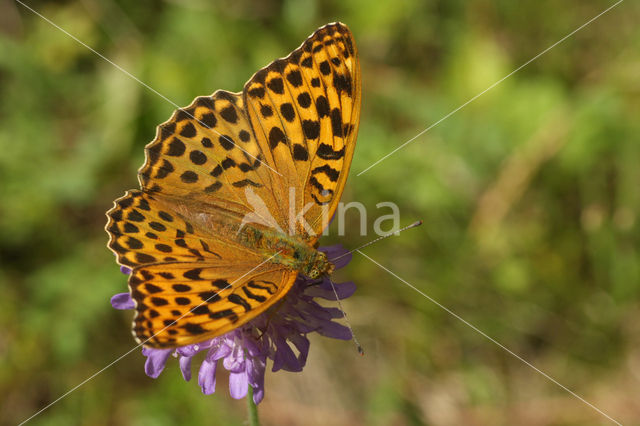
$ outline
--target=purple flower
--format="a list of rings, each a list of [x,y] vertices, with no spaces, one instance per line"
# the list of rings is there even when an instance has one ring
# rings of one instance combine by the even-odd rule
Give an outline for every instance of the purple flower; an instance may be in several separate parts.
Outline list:
[[[264,313],[237,329],[218,337],[194,344],[171,349],[161,349],[143,348],[142,353],[146,356],[145,373],[152,378],[157,378],[163,370],[170,355],[176,355],[183,377],[188,382],[191,378],[191,365],[193,357],[198,353],[207,351],[199,369],[198,382],[204,394],[215,393],[217,362],[222,359],[222,365],[229,373],[230,395],[237,400],[247,395],[249,384],[254,388],[253,400],[257,405],[264,398],[264,381],[267,359],[273,360],[272,371],[284,370],[298,373],[305,366],[310,344],[306,334],[313,332],[336,339],[349,340],[352,336],[348,328],[332,320],[343,317],[340,309],[323,307],[314,299],[337,300],[328,277],[315,280],[299,275],[291,289],[276,310],[272,307]],[[339,258],[334,262],[336,269],[346,266],[352,258],[341,245],[320,247],[330,260]],[[134,309],[134,304],[128,292],[112,296],[111,303],[115,309]],[[344,299],[355,293],[356,285],[352,282],[334,284],[339,299]],[[122,273],[130,273],[129,268],[121,267]]]

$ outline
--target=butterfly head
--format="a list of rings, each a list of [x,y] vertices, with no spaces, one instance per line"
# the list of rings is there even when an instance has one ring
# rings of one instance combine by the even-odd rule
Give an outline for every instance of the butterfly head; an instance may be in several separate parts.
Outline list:
[[[306,265],[305,271],[303,271],[309,278],[314,279],[321,277],[323,275],[327,275],[332,273],[334,269],[334,265],[329,261],[325,253],[319,251],[315,251],[313,261]]]

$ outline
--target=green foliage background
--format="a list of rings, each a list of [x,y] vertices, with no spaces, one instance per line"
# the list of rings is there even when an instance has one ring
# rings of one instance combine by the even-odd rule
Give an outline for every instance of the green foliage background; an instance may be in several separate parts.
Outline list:
[[[425,226],[366,249],[366,254],[622,423],[640,425],[640,231],[640,120],[640,6],[627,0],[361,176],[355,175],[611,5],[613,1],[348,1],[113,1],[84,0],[27,3],[57,24],[179,105],[220,88],[238,91],[254,71],[298,46],[316,28],[335,19],[348,23],[358,42],[363,74],[363,109],[358,144],[344,201],[360,201],[368,207],[369,231],[376,216],[389,211],[374,207],[383,200],[398,203],[404,224],[422,218]],[[143,147],[175,107],[20,5],[6,0],[0,8],[0,422],[16,425],[132,348],[129,313],[112,310],[109,297],[127,287],[106,245],[104,213],[126,189],[137,187],[136,171],[143,161]],[[500,424],[539,425],[609,424],[606,418],[362,256],[358,255],[336,279],[357,281],[359,292],[344,304],[367,354],[360,358],[351,344],[314,337],[309,361],[304,373],[266,373],[266,398],[259,408],[264,424],[471,425]],[[140,352],[136,350],[34,419],[31,424],[208,425],[242,424],[246,415],[244,402],[230,399],[222,373],[215,396],[202,396],[196,383],[183,382],[174,359],[157,381],[145,377]],[[326,239],[352,248],[369,238],[358,235],[357,213],[350,210],[347,236]]]

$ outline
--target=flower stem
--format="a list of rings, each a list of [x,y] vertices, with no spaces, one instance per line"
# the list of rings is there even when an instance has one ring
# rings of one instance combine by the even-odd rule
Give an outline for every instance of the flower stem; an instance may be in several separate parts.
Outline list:
[[[249,386],[247,398],[248,404],[248,408],[249,426],[259,426],[257,407],[253,400],[253,396],[254,392],[253,388],[250,384]]]

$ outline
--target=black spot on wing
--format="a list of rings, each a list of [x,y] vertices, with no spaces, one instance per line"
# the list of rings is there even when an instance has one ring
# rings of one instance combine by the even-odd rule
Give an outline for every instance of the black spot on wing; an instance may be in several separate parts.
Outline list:
[[[333,79],[334,86],[335,86],[339,93],[343,90],[348,96],[352,96],[352,89],[351,78],[347,75],[340,74],[334,72]]]
[[[253,181],[249,179],[245,179],[243,180],[234,182],[232,185],[235,187],[240,188],[245,187],[250,185],[254,187],[261,187],[262,185]]]
[[[191,123],[186,123],[183,127],[180,133],[180,135],[186,137],[191,138],[195,136],[196,135],[196,131],[195,126]]]
[[[202,151],[196,150],[194,150],[190,152],[189,157],[192,163],[196,165],[201,165],[207,162],[207,157]]]
[[[331,116],[332,132],[335,138],[336,137],[342,137],[343,135],[342,131],[343,132],[341,112],[338,108],[334,108],[331,112]]]
[[[313,62],[311,56],[309,56],[302,60],[301,65],[307,68],[312,68],[313,64]]]
[[[194,183],[198,181],[198,176],[195,172],[191,171],[185,171],[185,172],[181,174],[180,178],[182,182],[187,183]]]
[[[266,301],[266,297],[254,294],[250,290],[245,287],[242,287],[242,289],[245,295],[249,298],[255,300],[259,302],[264,302]]]
[[[186,147],[184,143],[179,139],[174,137],[172,141],[169,144],[169,148],[167,152],[167,155],[174,156],[178,157],[183,155],[185,151]]]
[[[140,222],[144,221],[144,216],[138,211],[134,209],[128,213],[127,218],[128,220],[136,222]]]
[[[175,122],[171,122],[160,126],[160,136],[162,141],[163,141],[175,133],[176,124]]]
[[[151,303],[156,306],[164,306],[168,304],[168,302],[166,299],[158,297],[154,297],[152,298],[151,299]]]
[[[188,333],[196,335],[205,333],[207,331],[199,324],[187,322],[183,327]]]
[[[218,190],[223,186],[221,182],[220,183],[219,181],[204,188],[204,190],[206,193],[210,193],[214,192]]]
[[[192,287],[188,285],[184,284],[173,284],[172,287],[174,291],[179,292],[187,292],[191,291]]]
[[[224,170],[222,166],[221,165],[217,165],[210,173],[211,176],[216,177],[220,176],[223,172]]]
[[[190,312],[194,314],[195,315],[208,315],[210,312],[209,308],[205,305],[198,305],[190,309]]]
[[[265,91],[264,87],[260,86],[259,87],[255,87],[249,90],[248,93],[252,98],[257,98],[262,99],[265,95]]]
[[[273,149],[280,143],[285,143],[286,139],[285,135],[282,130],[279,127],[276,126],[272,127],[269,133],[269,142],[271,149]]]
[[[220,144],[224,149],[228,151],[234,148],[235,144],[230,136],[226,135],[220,135],[218,139]]]
[[[302,78],[301,74],[299,70],[294,70],[287,74],[287,81],[294,87],[298,87],[302,85]]]
[[[162,288],[159,287],[151,283],[146,283],[144,286],[147,292],[151,294],[156,293],[158,293],[162,291]]]
[[[283,80],[279,77],[275,77],[277,78],[273,78],[267,83],[267,87],[275,93],[278,94],[284,94],[284,87]]]
[[[325,75],[329,75],[331,72],[331,67],[329,63],[325,60],[319,64],[319,66],[321,73]]]
[[[229,320],[234,323],[239,319],[237,315],[233,311],[229,309],[219,311],[210,313],[209,316],[212,319],[218,319],[222,318],[229,317]]]
[[[200,273],[202,272],[202,268],[194,268],[183,273],[183,276],[188,279],[193,280],[201,280]]]
[[[153,229],[159,232],[163,232],[167,230],[166,226],[159,222],[153,221],[149,223],[149,226]]]
[[[221,298],[218,293],[219,292],[211,291],[202,291],[204,292],[199,292],[198,295],[203,302],[212,302],[219,301]]]
[[[208,128],[214,128],[217,122],[217,120],[214,113],[206,113],[201,116],[199,120],[200,124],[201,124]]]
[[[164,158],[161,166],[157,168],[155,177],[160,179],[164,178],[168,175],[175,170],[173,166],[170,162],[165,159]]]
[[[304,120],[302,124],[304,134],[306,138],[311,140],[318,138],[320,130],[320,125],[318,121],[312,120]]]
[[[302,145],[300,144],[294,144],[293,149],[293,158],[298,161],[307,161],[309,157],[307,149]]]
[[[273,110],[270,105],[265,104],[261,104],[260,112],[264,118],[267,118],[273,115]]]
[[[249,312],[252,308],[250,304],[241,296],[237,294],[234,293],[228,296],[228,300],[233,303],[242,306],[245,310],[245,312]]]
[[[334,160],[342,158],[344,155],[344,147],[338,151],[333,150],[331,146],[327,144],[321,143],[318,147],[316,154],[319,157],[326,160]]]
[[[158,214],[160,218],[164,220],[164,221],[171,222],[173,221],[173,218],[169,213],[162,211],[161,210]]]
[[[283,117],[289,122],[293,122],[295,118],[295,112],[293,107],[291,103],[285,102],[280,107],[280,111]]]
[[[312,197],[316,204],[321,205],[321,206],[329,204],[331,201],[332,200],[326,201],[320,201],[315,194],[311,193],[311,197]]]
[[[236,162],[231,158],[227,157],[226,159],[221,162],[222,168],[225,169],[225,170],[230,168],[236,166]]]
[[[222,290],[226,289],[230,287],[230,285],[228,281],[223,279],[220,279],[212,281],[212,286]]]
[[[232,124],[237,122],[238,118],[238,116],[235,107],[230,105],[220,111],[220,115],[223,119]]]
[[[303,92],[298,95],[297,100],[299,105],[304,108],[308,108],[311,104],[311,98],[308,92]]]
[[[131,223],[127,222],[124,225],[124,232],[129,233],[138,233],[139,231],[138,227]],[[117,233],[112,231],[110,231],[115,234]],[[114,228],[117,229],[117,228],[118,227]]]
[[[155,244],[155,248],[159,251],[163,252],[164,253],[171,253],[172,251],[172,247],[166,244],[158,243],[159,244]]]
[[[330,112],[330,107],[327,99],[324,95],[320,95],[316,100],[316,108],[318,112],[319,117],[321,118],[329,116]]]
[[[245,130],[241,130],[239,133],[239,137],[241,141],[246,142],[248,142],[250,139],[250,133]]]
[[[273,288],[269,286],[263,285],[258,284],[253,281],[249,281],[247,284],[247,286],[252,288],[266,291],[270,294],[274,294],[274,292]]]

